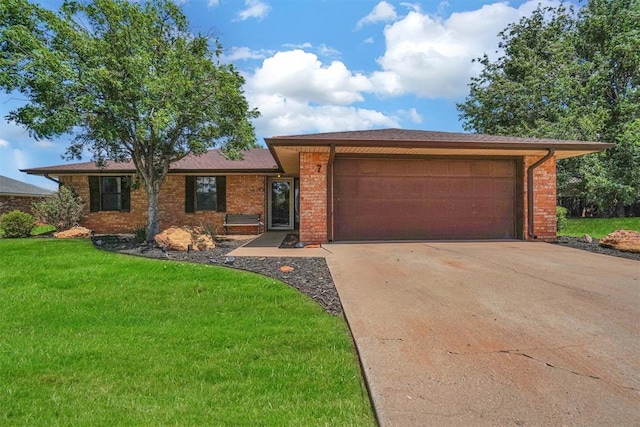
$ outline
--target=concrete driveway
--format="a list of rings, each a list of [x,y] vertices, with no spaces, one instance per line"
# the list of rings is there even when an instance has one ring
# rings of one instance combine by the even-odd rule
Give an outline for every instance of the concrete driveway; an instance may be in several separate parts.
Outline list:
[[[548,244],[512,241],[503,242],[332,244],[323,246],[331,252],[327,260],[357,346],[380,424],[386,426],[439,425],[640,425],[640,263]]]

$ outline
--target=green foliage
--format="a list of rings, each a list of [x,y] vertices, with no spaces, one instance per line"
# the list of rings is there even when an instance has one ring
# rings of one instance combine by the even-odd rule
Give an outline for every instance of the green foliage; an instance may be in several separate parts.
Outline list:
[[[145,241],[146,239],[146,227],[142,226],[134,228],[134,236],[133,241],[136,243],[141,243]]]
[[[597,141],[615,143],[615,147],[599,154],[560,161],[558,165],[558,192],[569,190],[602,214],[612,214],[640,198],[640,38],[640,0],[590,0],[577,13],[565,6],[539,8],[528,17],[508,26],[500,35],[504,54],[494,62],[486,55],[478,60],[483,67],[481,74],[471,80],[469,97],[457,106],[465,129],[491,134]]]
[[[557,206],[556,208],[557,230],[560,231],[564,229],[566,227],[567,223],[567,209],[561,206]]]
[[[4,237],[9,238],[22,238],[30,236],[35,224],[35,217],[27,213],[17,210],[16,210],[0,215],[0,227],[4,232]]]
[[[78,158],[88,149],[99,164],[109,160],[121,161],[132,159],[148,198],[147,238],[158,233],[158,192],[171,164],[191,153],[201,154],[218,145],[231,157],[238,157],[243,149],[255,145],[254,131],[250,120],[258,116],[258,112],[250,109],[242,91],[243,77],[231,66],[217,61],[223,47],[208,36],[190,33],[187,18],[171,0],[152,0],[145,2],[131,2],[123,0],[64,1],[57,13],[25,0],[5,0],[0,7],[0,88],[19,92],[29,100],[28,104],[11,112],[7,118],[26,127],[36,138],[50,138],[69,133],[75,135],[67,151],[67,158]]]
[[[79,225],[83,213],[84,205],[80,196],[71,189],[64,186],[63,185],[54,195],[33,203],[32,208],[36,218],[42,222],[55,226],[57,230],[61,231],[66,230]]]
[[[96,426],[115,424],[136,426],[155,425],[325,425],[350,426],[375,425],[347,325],[343,318],[329,315],[307,297],[279,281],[254,274],[226,268],[130,257],[94,249],[90,242],[50,239],[1,239],[0,248],[1,349],[0,356],[0,425],[63,425]]]
[[[200,222],[200,227],[203,229],[205,233],[215,241],[215,240],[217,236],[217,229],[210,222],[204,223]]]
[[[557,234],[562,235],[577,237],[587,234],[595,238],[601,238],[617,230],[634,230],[640,232],[640,217],[627,217],[625,218],[568,218],[566,227]]]

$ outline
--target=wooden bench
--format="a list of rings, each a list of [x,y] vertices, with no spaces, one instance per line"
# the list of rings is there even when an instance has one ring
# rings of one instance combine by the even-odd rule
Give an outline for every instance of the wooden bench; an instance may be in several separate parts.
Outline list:
[[[260,219],[260,214],[226,214],[225,219],[223,226],[226,234],[228,234],[228,227],[257,227],[257,234],[260,234],[261,230],[264,226]]]

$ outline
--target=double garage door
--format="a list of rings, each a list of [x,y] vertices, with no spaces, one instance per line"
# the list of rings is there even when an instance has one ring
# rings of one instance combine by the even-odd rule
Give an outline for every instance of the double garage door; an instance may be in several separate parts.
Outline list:
[[[515,160],[457,159],[336,158],[334,165],[334,241],[361,240],[464,239],[502,239],[515,238],[517,233],[517,166]]]

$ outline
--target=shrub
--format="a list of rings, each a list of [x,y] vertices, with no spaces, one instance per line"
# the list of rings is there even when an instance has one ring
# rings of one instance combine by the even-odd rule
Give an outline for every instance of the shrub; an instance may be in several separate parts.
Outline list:
[[[203,229],[204,233],[211,237],[214,241],[216,238],[216,228],[210,223],[206,223],[200,222],[200,227]]]
[[[32,208],[37,219],[45,223],[55,226],[59,231],[63,231],[79,225],[84,207],[82,200],[73,190],[63,186],[54,195],[33,203]]]
[[[557,206],[556,208],[557,230],[559,231],[563,229],[567,226],[567,209],[561,206]]]
[[[144,226],[139,226],[134,229],[134,236],[133,241],[136,243],[142,243],[146,241],[146,227]]]
[[[4,230],[4,237],[11,238],[16,238],[29,237],[35,224],[35,217],[27,213],[17,210],[15,210],[0,216],[0,228]]]

